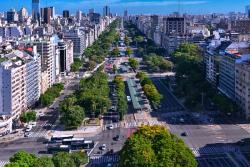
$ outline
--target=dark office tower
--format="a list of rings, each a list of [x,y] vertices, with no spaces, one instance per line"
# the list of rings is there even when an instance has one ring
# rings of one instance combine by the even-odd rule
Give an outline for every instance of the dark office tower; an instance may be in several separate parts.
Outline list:
[[[103,11],[103,16],[110,16],[110,8],[108,6],[104,6]]]
[[[159,25],[159,16],[157,15],[152,15],[151,18],[152,27],[154,27],[154,28]]]
[[[186,25],[185,18],[183,17],[169,17],[165,19],[164,20],[164,32],[169,35],[169,34],[174,35],[185,35],[186,33]]]
[[[94,8],[90,8],[92,9],[89,9],[89,14],[95,13],[95,9]]]
[[[58,42],[59,58],[59,69],[60,73],[64,73],[66,70],[66,52],[67,52],[66,48],[66,44],[62,41]]]
[[[246,14],[249,20],[250,18],[250,5],[249,5],[247,6],[246,7]]]
[[[8,23],[12,23],[16,21],[18,21],[18,16],[15,10],[16,9],[12,9],[8,11],[7,12],[7,21]]]
[[[65,18],[69,18],[69,14],[70,15],[68,10],[64,10],[63,13],[63,17]]]
[[[124,17],[127,18],[128,16],[128,12],[127,8],[124,12]]]
[[[40,0],[32,0],[32,17],[34,21],[36,21],[40,22]]]
[[[48,7],[44,8],[43,12],[44,10],[43,16],[43,20],[45,24],[50,24],[51,23],[52,11],[50,7]]]

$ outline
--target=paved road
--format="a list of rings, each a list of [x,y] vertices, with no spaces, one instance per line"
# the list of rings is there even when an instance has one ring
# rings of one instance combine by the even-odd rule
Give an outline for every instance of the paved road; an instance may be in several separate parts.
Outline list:
[[[175,112],[184,110],[184,108],[172,94],[165,85],[160,79],[152,79],[153,82],[158,90],[163,96],[163,98],[161,102],[161,107],[156,111],[161,112]]]
[[[44,153],[45,150],[46,152],[46,146],[47,145],[43,144],[43,140],[38,139],[34,138],[23,138],[25,139],[20,139],[16,141],[11,142],[2,144],[0,144],[0,156],[2,161],[8,161],[10,156],[11,156],[18,151],[23,150],[28,151],[28,152],[37,154],[40,153]]]

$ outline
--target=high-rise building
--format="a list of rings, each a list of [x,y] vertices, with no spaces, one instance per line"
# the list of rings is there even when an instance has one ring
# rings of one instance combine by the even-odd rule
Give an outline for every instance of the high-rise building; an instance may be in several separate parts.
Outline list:
[[[43,22],[46,24],[50,24],[51,23],[52,13],[52,9],[49,7],[47,7],[43,9]]]
[[[55,7],[52,6],[50,7],[51,11],[51,18],[54,18],[55,16]]]
[[[4,56],[5,60],[0,64],[0,121],[0,135],[2,135],[12,131],[12,121],[18,119],[22,112],[26,111],[30,106],[34,105],[37,100],[39,99],[40,95],[40,75],[41,77],[40,68],[41,64],[39,55],[35,53],[35,49],[31,48],[27,51],[29,52],[16,50],[9,54]],[[1,125],[5,124],[5,126]]]
[[[86,40],[85,39],[85,35],[83,31],[76,27],[74,28],[73,28],[69,30],[64,30],[63,35],[64,33],[64,37],[62,37],[66,40],[70,40],[74,43],[73,44],[74,57],[78,58],[82,58],[81,57],[84,51],[85,47]]]
[[[250,55],[248,55],[248,59],[244,60],[237,61],[235,67],[235,93],[236,103],[240,106],[242,114],[246,119],[249,119],[250,117],[250,59]]]
[[[82,18],[82,11],[80,10],[79,9],[76,13],[76,18],[79,22]]]
[[[23,20],[26,19],[28,16],[28,12],[26,8],[22,7],[18,13],[19,16],[18,17],[19,21],[21,22],[25,21]]]
[[[32,19],[35,21],[40,23],[40,0],[32,0]]]
[[[70,14],[68,10],[64,10],[63,13],[63,17],[65,18],[69,18]]]
[[[70,41],[61,41],[59,42],[58,43],[59,59],[59,72],[62,73],[68,72],[70,71],[70,67],[73,62],[73,43]]]
[[[250,19],[250,5],[246,6],[246,14],[249,19]]]
[[[164,33],[170,35],[168,34],[177,35],[185,35],[186,33],[186,22],[184,17],[169,17],[164,19]]]
[[[8,23],[12,23],[18,21],[18,15],[16,11],[14,10],[16,9],[9,9],[11,10],[7,11],[7,21]]]
[[[109,6],[104,6],[103,11],[103,16],[110,16],[110,10]]]

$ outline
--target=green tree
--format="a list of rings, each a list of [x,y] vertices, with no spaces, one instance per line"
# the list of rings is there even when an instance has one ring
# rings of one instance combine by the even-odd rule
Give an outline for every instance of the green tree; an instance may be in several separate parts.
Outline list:
[[[30,111],[28,112],[23,112],[20,117],[21,122],[27,123],[31,121],[36,121],[36,112],[34,111]]]
[[[19,165],[21,167],[28,167],[32,165],[37,159],[37,157],[33,154],[28,153],[24,151],[19,151],[13,155],[10,159],[10,163],[8,167],[16,166]]]
[[[120,53],[119,48],[115,47],[112,51],[111,54],[112,56],[117,57],[118,57]]]
[[[147,74],[144,72],[139,72],[136,74],[136,78],[140,79],[141,80],[142,80],[147,77]]]
[[[54,162],[53,164],[52,158],[46,156],[42,156],[44,157],[37,158],[30,167],[32,166],[33,167],[54,167]]]
[[[78,166],[83,165],[87,163],[88,161],[88,157],[85,152],[79,152],[81,151],[77,152],[74,152],[70,154],[71,159],[72,159],[77,167],[80,167]]]
[[[125,52],[126,55],[128,56],[132,54],[133,52],[133,50],[129,47],[128,46]]]
[[[71,158],[69,153],[64,152],[60,152],[56,154],[54,154],[52,159],[55,167],[76,167],[76,164],[75,164],[73,159]]]
[[[86,62],[85,66],[87,70],[92,71],[96,66],[96,62],[91,60],[87,62]]]
[[[129,58],[129,64],[134,70],[138,69],[139,65],[139,61],[138,63],[137,59],[133,58]]]
[[[118,69],[117,70],[117,66],[114,64],[112,70],[114,71],[112,72],[116,74]]]
[[[147,84],[143,86],[143,90],[148,99],[155,105],[159,105],[162,98],[162,96],[158,91],[154,85],[151,85]]]
[[[82,65],[82,61],[78,58],[74,58],[74,61],[71,65],[71,70],[72,72],[76,72],[79,71]]]
[[[62,123],[64,124],[66,129],[74,129],[80,126],[81,125],[84,118],[84,109],[82,107],[78,106],[70,106],[68,109],[68,111],[63,113],[62,117],[61,118]]]
[[[129,47],[130,41],[127,35],[126,35],[124,40],[127,47],[128,45]]]
[[[141,167],[145,166],[150,167],[163,167],[170,166],[183,167],[181,166],[190,167],[197,167],[197,163],[194,156],[189,148],[185,144],[182,140],[178,138],[174,135],[170,134],[168,130],[161,126],[142,126],[129,138],[128,138],[123,147],[120,153],[120,157],[119,166],[122,167]]]
[[[138,43],[142,43],[144,40],[143,36],[136,36],[134,39],[134,40],[136,43],[136,48],[138,45]]]

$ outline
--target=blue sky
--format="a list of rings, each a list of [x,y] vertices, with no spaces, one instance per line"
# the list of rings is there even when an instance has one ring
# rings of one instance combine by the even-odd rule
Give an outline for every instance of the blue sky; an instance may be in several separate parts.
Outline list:
[[[111,11],[117,13],[123,13],[124,9],[128,9],[129,13],[136,14],[142,14],[140,13],[150,14],[154,13],[159,14],[165,14],[173,12],[178,10],[178,0],[41,0],[41,7],[46,5],[51,6],[56,6],[56,13],[61,13],[62,10],[69,9],[72,13],[79,9],[85,12],[87,12],[89,8],[95,8],[96,12],[101,12],[104,5],[108,5],[111,7]],[[222,12],[239,11],[244,12],[246,5],[250,5],[250,0],[181,0],[181,13],[189,13],[196,14],[203,13]],[[0,0],[0,11],[2,12],[12,8],[20,9],[23,6],[31,10],[31,0]]]

